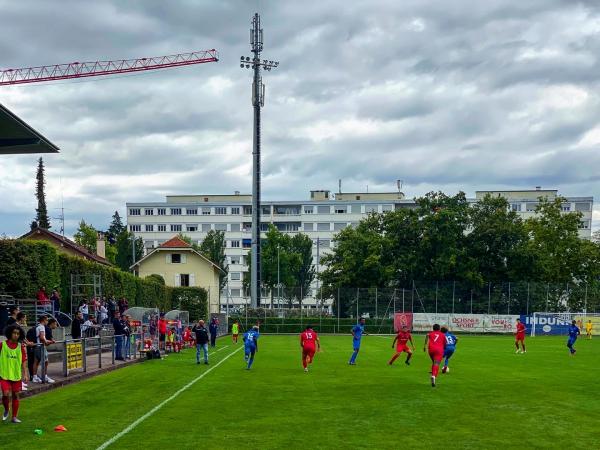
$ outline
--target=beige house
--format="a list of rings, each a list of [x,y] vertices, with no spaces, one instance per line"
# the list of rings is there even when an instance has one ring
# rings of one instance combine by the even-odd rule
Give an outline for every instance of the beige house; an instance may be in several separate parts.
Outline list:
[[[222,269],[204,256],[195,250],[187,243],[177,236],[175,236],[150,252],[131,267],[139,277],[143,278],[153,274],[161,275],[164,279],[167,286],[180,287],[201,287],[207,290],[209,302],[209,313],[219,313],[219,279]]]

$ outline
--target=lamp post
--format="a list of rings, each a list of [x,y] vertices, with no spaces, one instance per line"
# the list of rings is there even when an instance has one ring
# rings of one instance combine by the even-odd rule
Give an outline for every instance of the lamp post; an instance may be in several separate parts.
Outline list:
[[[252,102],[254,112],[253,141],[252,223],[252,235],[251,252],[252,256],[251,267],[251,304],[253,308],[257,308],[260,302],[261,294],[260,245],[261,234],[260,225],[260,205],[261,185],[260,180],[261,174],[260,169],[261,131],[261,109],[264,105],[265,87],[262,82],[262,78],[260,74],[261,68],[269,72],[280,64],[276,61],[264,60],[260,59],[263,48],[263,32],[260,21],[260,17],[257,12],[253,17],[250,35],[251,52],[255,54],[251,57],[242,56],[240,60],[240,68],[253,69]]]

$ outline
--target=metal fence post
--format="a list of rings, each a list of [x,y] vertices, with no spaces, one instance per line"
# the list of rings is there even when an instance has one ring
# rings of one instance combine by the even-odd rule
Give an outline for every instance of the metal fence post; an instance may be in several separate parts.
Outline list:
[[[63,344],[63,370],[63,376],[66,378],[68,376],[69,372],[68,373],[67,354],[67,341],[64,341]]]
[[[115,350],[116,352],[115,346],[116,342],[115,340],[115,336],[113,333],[111,341],[112,364],[114,365],[115,363]]]
[[[341,307],[340,294],[340,289],[338,286],[338,297],[337,318],[337,333],[339,333],[340,323],[340,311]]]
[[[42,355],[41,362],[42,369],[41,373],[42,377],[42,383],[46,383],[46,381],[47,373],[45,360],[47,356],[47,350],[45,344],[39,344],[37,345],[41,345],[41,351]]]
[[[83,338],[81,342],[82,348],[82,353],[83,361],[82,359],[83,367],[83,372],[87,372],[87,342],[85,338]]]
[[[98,340],[98,367],[101,368],[102,368],[102,342],[101,331],[99,331]]]
[[[375,291],[375,318],[378,318],[378,289],[376,286]]]
[[[412,296],[411,303],[411,313],[414,313],[414,298],[415,284],[413,279],[412,281],[412,289],[411,298]]]

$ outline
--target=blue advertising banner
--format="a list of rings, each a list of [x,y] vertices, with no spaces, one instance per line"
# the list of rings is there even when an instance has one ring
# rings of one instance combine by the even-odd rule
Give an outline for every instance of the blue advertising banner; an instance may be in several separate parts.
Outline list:
[[[570,322],[568,319],[562,319],[552,314],[537,313],[535,317],[535,336],[546,335],[567,335]],[[534,322],[534,316],[522,315],[521,314],[520,319],[526,326],[527,334],[531,334],[532,326]]]

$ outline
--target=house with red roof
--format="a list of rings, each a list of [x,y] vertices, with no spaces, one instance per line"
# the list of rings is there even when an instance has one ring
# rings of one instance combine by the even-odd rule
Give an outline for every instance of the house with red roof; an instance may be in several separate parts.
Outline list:
[[[153,274],[161,275],[167,286],[182,287],[201,287],[207,290],[209,301],[209,313],[219,313],[219,297],[220,293],[219,282],[220,275],[223,270],[217,265],[211,261],[178,236],[174,236],[147,254],[130,267],[139,277],[143,278]]]

